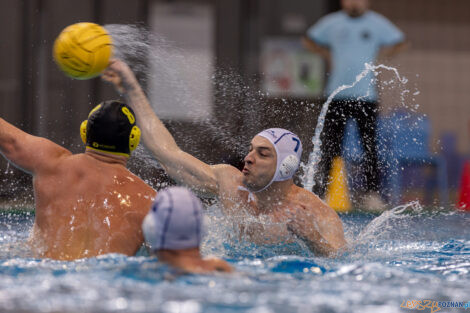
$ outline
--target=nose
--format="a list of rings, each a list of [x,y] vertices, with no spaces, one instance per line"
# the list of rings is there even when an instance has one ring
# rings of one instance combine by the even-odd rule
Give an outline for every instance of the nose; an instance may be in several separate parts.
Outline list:
[[[253,164],[254,162],[254,151],[251,151],[245,156],[244,161],[245,163],[249,164]]]

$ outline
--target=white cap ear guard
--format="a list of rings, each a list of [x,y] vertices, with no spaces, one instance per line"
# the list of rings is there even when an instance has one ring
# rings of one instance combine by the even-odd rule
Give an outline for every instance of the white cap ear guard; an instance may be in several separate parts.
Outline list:
[[[302,152],[302,145],[298,136],[288,130],[280,128],[272,128],[261,131],[257,136],[261,136],[269,140],[276,150],[277,160],[277,165],[275,173],[270,183],[259,191],[266,189],[269,186],[275,181],[282,181],[290,179],[293,177],[299,166]]]
[[[299,166],[299,159],[294,155],[288,155],[281,163],[279,166],[278,171],[279,172],[277,176],[280,176],[277,178],[284,178],[279,180],[283,180],[292,178]]]

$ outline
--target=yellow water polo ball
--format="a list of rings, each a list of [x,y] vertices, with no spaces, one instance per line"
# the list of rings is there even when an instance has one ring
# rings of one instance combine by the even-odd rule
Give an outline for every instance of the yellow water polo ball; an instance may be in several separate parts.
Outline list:
[[[112,39],[108,32],[101,26],[93,23],[84,22],[74,24],[67,27],[62,31],[54,42],[53,53],[54,60],[65,74],[73,78],[83,80],[98,76],[108,66],[112,53]]]

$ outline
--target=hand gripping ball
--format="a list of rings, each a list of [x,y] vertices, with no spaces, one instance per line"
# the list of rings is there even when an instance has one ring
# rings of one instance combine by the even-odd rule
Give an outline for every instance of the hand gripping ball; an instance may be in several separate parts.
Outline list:
[[[112,40],[110,35],[102,26],[92,23],[76,23],[65,28],[59,35],[55,41],[53,49],[53,56],[55,61],[63,72],[67,75],[73,78],[83,80],[98,76],[108,66],[110,58],[112,54]]]

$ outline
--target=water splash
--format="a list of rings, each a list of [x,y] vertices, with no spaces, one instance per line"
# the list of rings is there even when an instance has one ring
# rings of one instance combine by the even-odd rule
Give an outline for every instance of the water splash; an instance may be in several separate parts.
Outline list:
[[[384,69],[394,72],[399,82],[405,85],[408,81],[405,77],[402,78],[396,68],[386,66],[382,64],[378,65],[373,65],[365,62],[365,69],[355,77],[357,78],[352,84],[339,86],[336,90],[331,93],[322,107],[315,130],[314,137],[312,136],[313,150],[309,155],[307,164],[301,164],[304,173],[301,179],[305,189],[310,190],[315,186],[315,176],[318,164],[321,158],[321,141],[320,136],[323,130],[326,115],[330,104],[337,94],[346,89],[353,88],[354,86],[371,72],[372,72],[376,75],[378,74],[377,69]]]
[[[4,174],[8,174],[10,169],[10,163],[11,162],[7,161],[7,164]]]
[[[189,148],[188,152],[198,157],[201,152],[194,143],[199,143],[201,138],[209,138],[230,150],[238,153],[247,149],[244,138],[245,131],[239,132],[239,123],[223,116],[206,115],[201,112],[207,107],[201,91],[193,89],[187,76],[183,73],[189,73],[196,77],[206,77],[208,73],[201,73],[195,64],[197,60],[193,60],[185,55],[184,51],[162,36],[151,32],[142,26],[134,25],[108,24],[104,26],[113,38],[114,50],[114,56],[123,60],[130,65],[140,83],[152,101],[151,105],[154,111],[159,115],[164,104],[175,104],[175,107],[182,107],[192,110],[188,112],[192,122],[198,125],[198,132],[185,133],[184,120],[178,120],[164,121],[170,128],[179,145]],[[251,97],[254,102],[261,97],[246,84],[240,76],[229,70],[216,69],[214,75],[208,78],[212,85],[214,97],[230,116],[256,116],[251,111],[256,109],[256,106],[248,106],[244,107],[236,106],[233,100],[242,97]],[[148,159],[144,154],[139,154]],[[155,82],[159,83],[155,87]],[[158,92],[162,90],[166,92]]]
[[[215,162],[223,162],[230,163],[234,161],[240,164],[247,150],[249,140],[261,129],[274,126],[264,124],[271,114],[275,119],[275,127],[283,127],[281,120],[285,117],[290,106],[276,105],[263,108],[267,95],[253,86],[254,82],[228,69],[217,69],[210,79],[213,87],[213,93],[219,107],[223,107],[228,114],[205,116],[198,113],[198,107],[202,107],[200,94],[189,86],[183,74],[194,68],[194,75],[208,75],[198,72],[193,60],[184,56],[183,52],[161,36],[136,25],[105,25],[113,37],[115,48],[115,55],[129,63],[143,86],[152,81],[158,81],[159,88],[167,91],[165,95],[151,96],[153,109],[158,115],[161,104],[178,102],[185,106],[192,108],[190,114],[195,116],[191,122],[198,128],[189,132],[184,122],[172,120],[165,122],[181,148],[196,157],[208,163]],[[315,177],[321,157],[321,137],[329,105],[337,94],[346,89],[353,87],[372,72],[376,77],[382,69],[391,73],[395,77],[384,82],[380,87],[383,91],[384,86],[395,87],[396,82],[402,85],[407,84],[407,79],[401,76],[396,68],[383,65],[374,65],[366,63],[364,69],[356,78],[354,83],[338,87],[322,106],[317,122],[312,140],[313,148],[309,155],[307,163],[302,163],[303,174],[301,180],[306,190],[311,190],[315,183]],[[135,168],[142,174],[161,168],[157,161],[144,149],[138,149],[131,163],[138,164]],[[393,175],[398,170],[396,164],[383,164],[382,162],[396,162],[396,160],[378,160]],[[406,97],[410,94],[409,90],[401,90],[399,102],[405,107]],[[212,152],[205,148],[206,144],[214,144]],[[273,102],[278,101],[288,105],[287,100],[275,98]],[[149,95],[156,92],[153,88],[146,88]],[[189,106],[189,102],[198,104]]]
[[[360,233],[355,240],[357,242],[361,242],[372,239],[376,239],[378,233],[388,230],[384,228],[384,225],[389,223],[392,220],[407,218],[408,216],[403,214],[406,210],[416,213],[421,213],[423,210],[423,208],[418,201],[412,201],[412,202],[402,205],[396,207],[390,210],[385,211],[379,216],[371,221]]]
[[[236,215],[230,216],[223,214],[220,203],[215,203],[206,208],[204,224],[205,233],[210,235],[204,236],[204,240],[201,246],[201,250],[204,255],[210,255],[237,260],[248,258],[267,258],[282,255],[313,256],[313,254],[301,239],[292,237],[290,243],[278,243],[274,244],[266,243],[253,243],[252,238],[252,226],[256,229],[267,229],[270,233],[274,229],[281,229],[286,227],[284,222],[274,222],[267,218],[258,218],[244,211],[242,206],[236,209]]]

